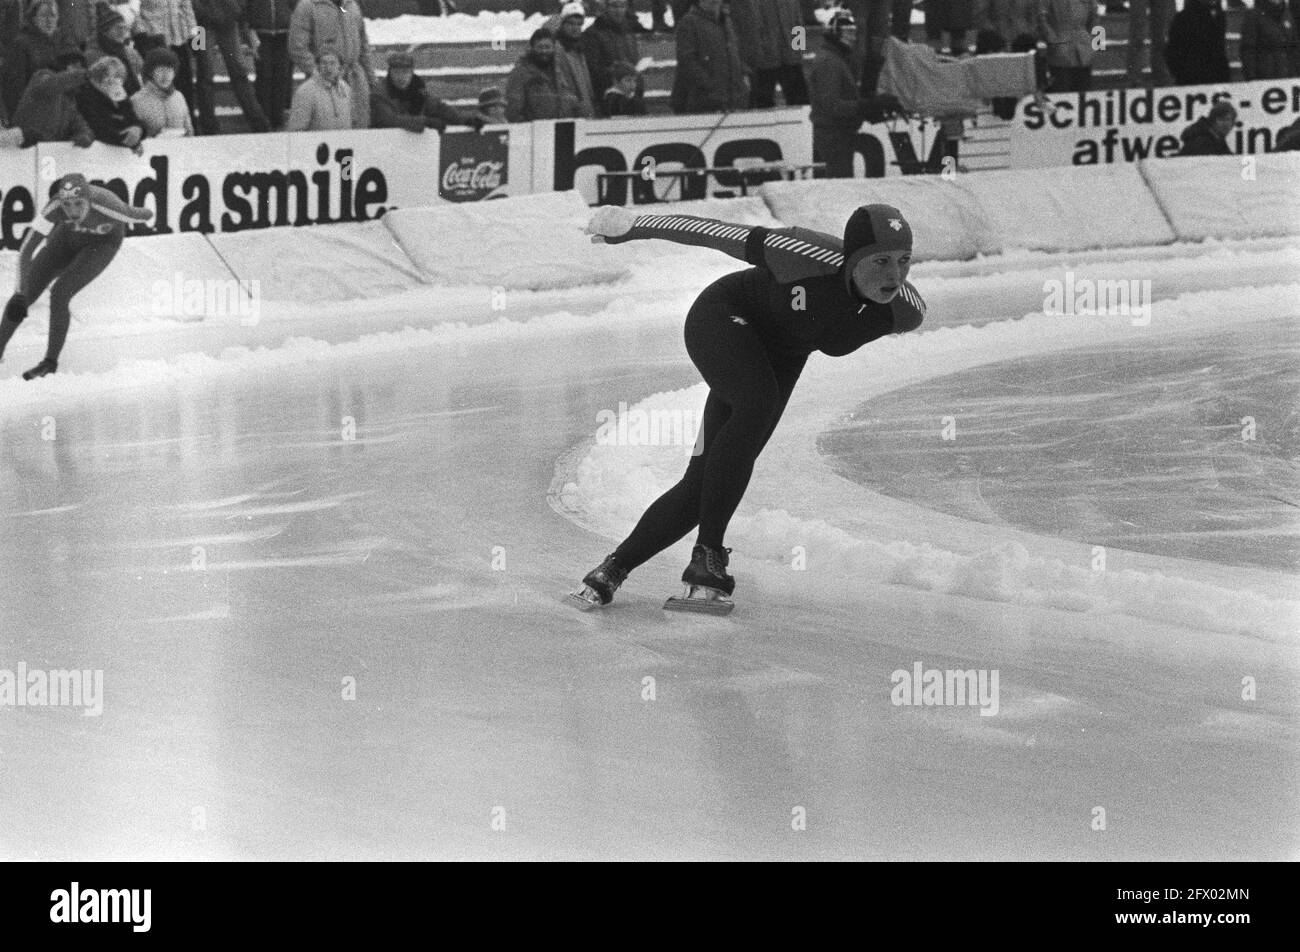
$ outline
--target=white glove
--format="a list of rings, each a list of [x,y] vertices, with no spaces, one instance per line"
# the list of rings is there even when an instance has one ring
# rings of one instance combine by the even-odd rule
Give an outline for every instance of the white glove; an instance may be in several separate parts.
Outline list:
[[[633,212],[618,206],[600,206],[593,215],[586,228],[586,233],[593,236],[592,243],[604,243],[606,239],[622,237],[630,231],[637,217]]]

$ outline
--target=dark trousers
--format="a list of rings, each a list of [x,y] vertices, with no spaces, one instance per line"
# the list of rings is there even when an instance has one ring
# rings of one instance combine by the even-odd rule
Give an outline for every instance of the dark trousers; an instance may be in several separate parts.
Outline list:
[[[58,226],[33,258],[24,292],[30,304],[34,304],[50,285],[49,332],[46,359],[57,363],[66,340],[70,321],[70,300],[104,271],[119,251],[124,238],[123,230],[115,230],[106,235],[85,235],[74,232],[70,226]],[[0,322],[0,355],[5,348],[20,322],[7,318]]]
[[[212,62],[212,44],[214,41],[223,61],[235,95],[253,132],[269,132],[270,125],[258,102],[251,83],[239,56],[240,44],[237,27],[233,24],[224,26],[206,28],[209,45],[207,51],[196,51],[196,87],[198,118],[196,130],[199,134],[219,134],[220,127],[216,117]]]
[[[1079,67],[1049,67],[1050,79],[1049,92],[1076,92],[1089,91],[1091,84],[1091,66]]]
[[[854,174],[854,131],[813,126],[813,162],[826,163],[826,168],[815,172],[814,178],[851,178]]]
[[[181,93],[192,117],[195,109],[195,90],[193,60],[193,52],[188,43],[173,47],[169,47],[179,60],[173,87]],[[142,35],[135,36],[135,44],[138,53],[143,57],[149,50],[166,46],[163,36]]]
[[[755,71],[751,89],[750,108],[773,108],[775,104],[775,86],[780,85],[785,102],[789,106],[809,104],[809,93],[805,77],[801,65],[791,64],[775,68]]]
[[[746,489],[756,460],[779,420],[807,358],[776,357],[763,342],[745,305],[735,300],[736,275],[730,275],[707,287],[693,304],[686,319],[685,338],[688,353],[710,388],[704,409],[696,449],[681,480],[650,505],[630,535],[614,552],[619,563],[632,570],[684,537],[699,525],[698,543],[721,549],[727,526]]]
[[[258,103],[273,129],[279,129],[283,127],[291,103],[293,88],[293,64],[288,53],[288,32],[274,33],[259,31],[260,48],[255,77],[255,90]]]

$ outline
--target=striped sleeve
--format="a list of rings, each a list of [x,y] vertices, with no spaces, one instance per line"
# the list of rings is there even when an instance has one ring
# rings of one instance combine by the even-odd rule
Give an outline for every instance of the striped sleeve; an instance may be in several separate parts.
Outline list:
[[[699,217],[675,215],[642,215],[637,217],[631,230],[622,240],[658,238],[688,245],[709,247],[756,266],[767,268],[783,283],[837,271],[843,264],[843,256],[837,239],[804,229],[790,228],[777,231],[766,228],[737,225]]]

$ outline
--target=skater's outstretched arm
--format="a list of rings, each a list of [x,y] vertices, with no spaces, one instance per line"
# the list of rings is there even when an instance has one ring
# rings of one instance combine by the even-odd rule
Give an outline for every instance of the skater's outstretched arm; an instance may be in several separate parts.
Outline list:
[[[618,206],[604,206],[597,210],[587,228],[594,240],[614,244],[637,239],[657,238],[683,244],[716,249],[747,263],[768,269],[782,283],[834,273],[843,266],[842,242],[833,236],[797,227],[775,229],[738,225],[700,217],[681,215],[636,214]]]

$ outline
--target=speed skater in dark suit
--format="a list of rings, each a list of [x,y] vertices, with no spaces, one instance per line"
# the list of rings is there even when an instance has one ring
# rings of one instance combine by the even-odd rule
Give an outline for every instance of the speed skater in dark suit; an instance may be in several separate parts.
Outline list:
[[[736,581],[727,572],[729,550],[723,546],[726,529],[745,492],[756,460],[779,420],[809,355],[816,350],[833,357],[846,355],[881,336],[913,330],[921,324],[926,305],[907,277],[911,261],[912,231],[901,211],[889,205],[874,204],[858,208],[846,223],[843,239],[798,227],[775,229],[741,226],[698,217],[634,213],[619,207],[598,208],[587,229],[594,241],[614,244],[650,237],[719,250],[753,266],[717,279],[698,296],[687,314],[684,333],[687,352],[709,387],[701,423],[700,441],[682,479],[650,505],[626,540],[583,580],[584,589],[572,597],[593,607],[608,604],[628,573],[699,527],[691,562],[682,577],[689,595],[729,602]]]
[[[45,359],[22,375],[25,381],[55,373],[69,328],[71,299],[101,274],[120,250],[128,225],[150,220],[153,212],[128,205],[107,189],[91,184],[80,174],[65,175],[51,188],[51,199],[26,234],[20,249],[17,289],[6,304],[0,324],[0,357],[32,304],[50,287],[48,344]]]

